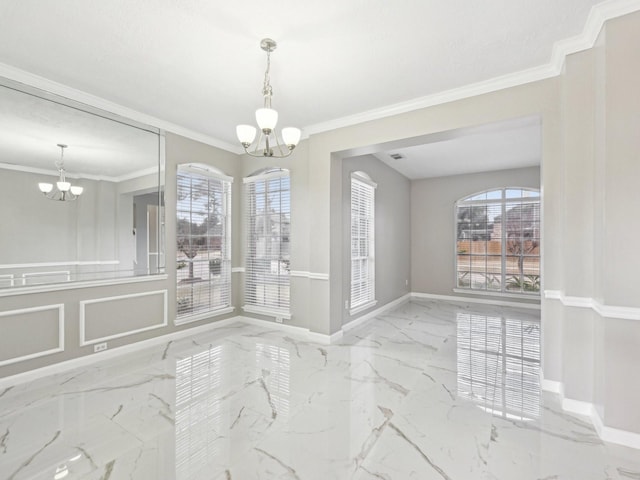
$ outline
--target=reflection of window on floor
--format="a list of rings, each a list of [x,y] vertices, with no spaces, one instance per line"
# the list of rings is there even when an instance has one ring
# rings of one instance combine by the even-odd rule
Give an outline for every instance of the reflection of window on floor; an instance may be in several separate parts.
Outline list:
[[[217,346],[176,362],[176,401],[175,424],[176,478],[190,478],[215,459],[228,457],[228,452],[222,450],[227,448],[226,442],[216,442],[222,428],[222,406],[219,389],[223,378],[223,346]]]
[[[288,416],[290,405],[290,356],[289,352],[286,348],[258,343],[256,346],[256,365],[264,372],[268,372],[268,374],[263,373],[263,378],[267,389],[270,395],[273,406],[278,415],[284,417]]]
[[[540,403],[540,387],[539,380],[540,358],[540,329],[538,323],[506,318],[463,313],[457,313],[457,348],[458,396],[475,401],[492,414],[514,419],[530,419],[539,417]]]

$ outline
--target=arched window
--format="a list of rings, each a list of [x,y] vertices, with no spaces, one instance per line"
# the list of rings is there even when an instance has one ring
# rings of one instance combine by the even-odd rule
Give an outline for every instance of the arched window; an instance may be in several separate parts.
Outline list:
[[[540,288],[540,195],[539,190],[513,187],[499,189],[477,193],[459,200],[455,203],[456,227],[456,274],[457,288],[467,291],[528,294],[538,295]]]
[[[351,271],[350,294],[350,315],[354,314],[376,305],[375,292],[375,194],[376,185],[365,172],[352,172],[351,177],[351,230],[350,234],[351,244]]]
[[[177,307],[176,324],[185,323],[218,314],[226,313],[232,310],[231,303],[231,187],[233,179],[213,167],[197,164],[184,164],[178,166],[177,179],[177,223],[176,227],[177,245]]]
[[[245,269],[245,293],[244,310],[256,313],[270,315],[280,318],[290,318],[290,258],[291,188],[289,171],[281,168],[267,168],[244,178],[246,218]]]

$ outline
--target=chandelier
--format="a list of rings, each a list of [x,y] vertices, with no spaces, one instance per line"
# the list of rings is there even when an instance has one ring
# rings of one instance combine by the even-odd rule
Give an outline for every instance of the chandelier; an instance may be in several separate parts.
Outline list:
[[[56,144],[61,150],[61,155],[60,160],[55,162],[55,165],[59,173],[59,178],[56,184],[56,188],[54,191],[53,184],[44,182],[38,183],[38,187],[45,197],[52,200],[63,201],[74,201],[83,193],[83,187],[77,186],[72,186],[71,183],[66,181],[64,165],[64,149],[68,147],[67,145],[63,144]]]
[[[273,91],[270,82],[270,54],[275,50],[277,45],[274,40],[266,38],[261,41],[260,46],[267,54],[267,63],[262,92],[264,99],[264,106],[256,111],[256,121],[261,132],[254,147],[250,148],[256,136],[256,128],[251,125],[237,125],[236,130],[237,136],[246,153],[255,157],[270,157],[281,158],[289,156],[300,140],[301,134],[300,128],[286,127],[282,129],[282,138],[286,151],[282,146],[275,131],[275,127],[278,119],[278,112],[270,107]],[[272,147],[274,142],[277,148],[277,154]]]

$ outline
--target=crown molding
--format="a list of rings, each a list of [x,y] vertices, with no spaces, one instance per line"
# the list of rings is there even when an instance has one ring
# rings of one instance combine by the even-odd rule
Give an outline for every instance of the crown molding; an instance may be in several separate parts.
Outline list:
[[[347,127],[396,115],[489,93],[557,76],[561,73],[565,60],[567,56],[593,47],[606,21],[640,10],[640,0],[610,0],[593,6],[581,34],[554,43],[550,60],[548,64],[493,78],[461,87],[421,97],[411,100],[307,126],[303,128],[306,137],[312,135],[340,128]]]
[[[138,111],[72,87],[62,84],[0,62],[0,75],[13,81],[43,90],[49,93],[57,95],[112,113],[192,139],[232,153],[241,154],[244,150],[239,146],[233,145],[213,137]]]

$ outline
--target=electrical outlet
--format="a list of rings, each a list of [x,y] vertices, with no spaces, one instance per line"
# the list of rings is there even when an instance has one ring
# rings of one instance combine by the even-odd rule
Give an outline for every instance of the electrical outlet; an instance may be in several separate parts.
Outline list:
[[[283,323],[283,317],[277,317],[276,316],[275,321],[278,323]]]
[[[407,278],[405,281],[405,285],[408,286],[409,285],[409,281]]]
[[[107,344],[105,341],[104,343],[96,344],[94,346],[94,353],[106,350],[107,348]]]
[[[349,301],[347,300],[345,300],[345,310],[348,310],[349,308]]]

